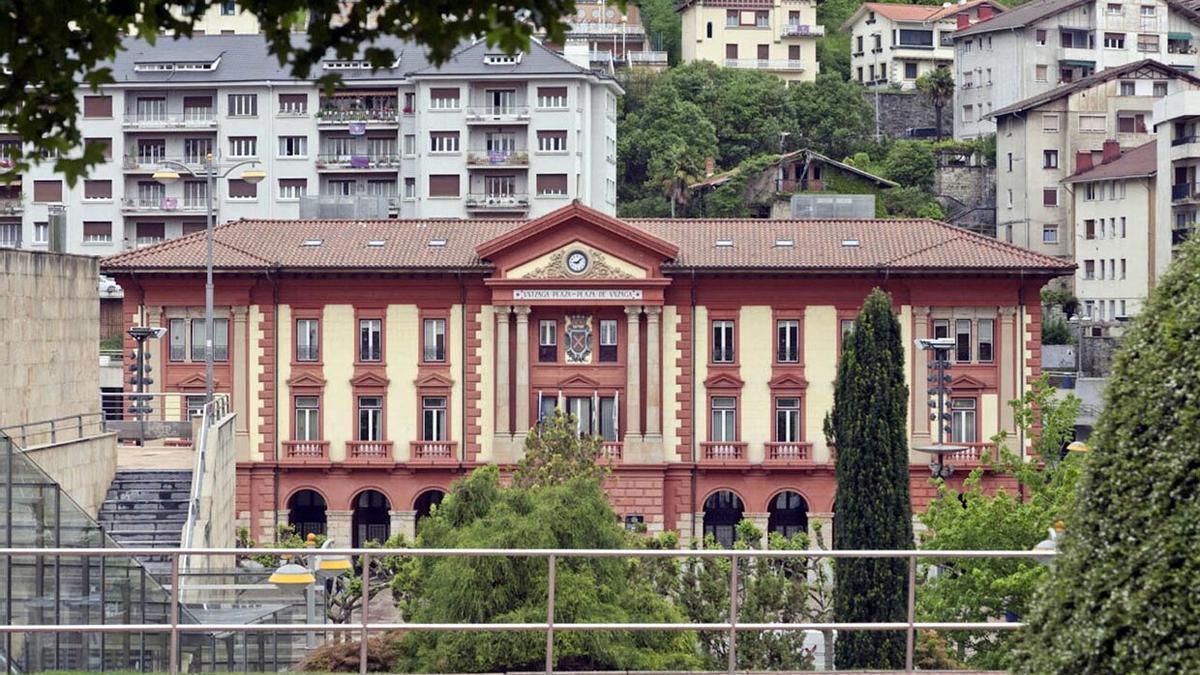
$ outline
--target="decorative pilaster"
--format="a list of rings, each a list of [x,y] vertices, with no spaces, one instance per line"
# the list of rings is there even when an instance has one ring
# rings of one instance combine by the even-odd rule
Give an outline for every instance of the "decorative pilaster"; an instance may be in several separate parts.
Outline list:
[[[353,510],[340,510],[326,509],[326,535],[334,541],[333,545],[340,548],[351,547],[353,543],[352,538],[352,524]],[[285,518],[280,522],[287,522]]]
[[[1023,346],[1015,327],[1016,307],[999,307],[1000,324],[999,329],[999,418],[999,428],[1015,435],[1016,427],[1013,409],[1006,403],[1018,397],[1016,364],[1021,362],[1023,357]]]
[[[230,354],[232,378],[231,389],[232,405],[236,415],[235,427],[237,456],[239,460],[249,459],[249,383],[248,364],[249,360],[248,347],[248,309],[243,306],[231,306],[232,330]]]
[[[511,433],[510,418],[511,417],[509,396],[510,392],[510,322],[509,318],[510,308],[506,306],[494,308],[496,317],[495,402],[495,429],[497,435],[507,435]]]
[[[657,306],[646,306],[645,311],[647,319],[646,412],[646,436],[661,437],[661,399],[662,395],[661,372],[661,356],[660,319],[662,308]]]
[[[390,532],[393,536],[397,534],[403,535],[406,540],[410,542],[414,540],[416,535],[416,523],[417,511],[398,511],[394,510],[389,512]]]
[[[912,436],[914,445],[927,445],[931,443],[930,423],[928,417],[929,413],[927,402],[929,398],[928,389],[928,365],[932,357],[932,352],[914,350],[914,365],[912,379]],[[914,340],[929,338],[929,320],[930,308],[926,306],[913,306],[913,332]]]
[[[529,404],[530,365],[529,360],[529,322],[530,306],[515,306],[514,310],[516,317],[516,360],[515,421],[514,430],[515,434],[523,436],[528,432],[530,423]]]
[[[627,317],[627,369],[626,396],[627,414],[625,435],[627,440],[636,439],[641,436],[640,381],[640,306],[630,306],[625,309]]]

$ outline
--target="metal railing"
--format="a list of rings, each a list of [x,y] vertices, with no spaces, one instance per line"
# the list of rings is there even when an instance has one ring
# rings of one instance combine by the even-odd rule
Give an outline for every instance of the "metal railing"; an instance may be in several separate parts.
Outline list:
[[[630,549],[474,549],[332,548],[319,551],[322,556],[357,556],[362,579],[361,620],[319,626],[315,632],[359,635],[359,673],[368,672],[368,637],[372,631],[545,633],[545,673],[555,673],[554,638],[556,633],[609,631],[654,632],[708,631],[726,633],[728,673],[737,671],[738,632],[789,631],[903,631],[906,637],[905,670],[913,673],[917,630],[945,630],[989,632],[1012,631],[1024,628],[1025,623],[1000,621],[966,622],[916,621],[917,568],[919,560],[974,559],[1053,559],[1055,551],[821,550]],[[539,558],[547,560],[547,605],[545,621],[490,623],[417,623],[371,622],[371,560],[383,557],[440,558],[461,557]],[[727,620],[703,623],[615,622],[556,622],[556,572],[559,558],[589,559],[604,558],[663,559],[729,559],[730,603]],[[860,622],[739,622],[739,577],[743,572],[739,562],[756,559],[901,559],[907,561],[906,607],[904,620]],[[182,635],[249,632],[272,633],[294,633],[297,624],[239,623],[181,623],[181,557],[192,555],[240,557],[248,554],[251,549],[205,548],[188,549],[138,548],[9,548],[0,548],[0,555],[61,559],[118,556],[167,556],[170,568],[170,614],[167,623],[50,624],[0,625],[0,635],[75,632],[109,634],[169,634],[168,668],[171,675],[179,672]],[[267,548],[252,550],[256,554],[296,556],[297,549]]]
[[[664,51],[640,50],[642,51],[630,51],[625,54],[630,63],[637,64],[641,63],[662,64],[666,64],[668,60],[668,53]]]
[[[525,104],[501,105],[470,106],[465,109],[467,122],[478,121],[488,122],[493,121],[527,121],[530,116],[529,109]]]
[[[126,113],[122,121],[124,127],[146,127],[150,128],[173,127],[205,127],[214,126],[217,120],[215,110],[211,108],[204,108],[200,109],[191,109],[181,112],[160,112],[140,113],[132,112]]]
[[[350,109],[328,108],[319,110],[316,114],[319,123],[331,123],[359,121],[364,122],[375,122],[391,124],[397,123],[399,119],[399,110],[395,107],[379,109]]]
[[[818,37],[825,35],[825,26],[821,25],[797,24],[788,23],[781,30],[781,37],[802,37],[807,36]]]
[[[394,168],[400,166],[400,155],[395,153],[322,153],[317,156],[317,168],[347,168],[356,169],[379,168]]]
[[[29,448],[34,446],[76,440],[105,432],[104,412],[79,414],[15,425],[0,429],[0,433],[9,436],[21,448]]]
[[[529,203],[528,194],[522,193],[498,194],[470,193],[465,198],[465,205],[470,208],[493,209],[511,209],[521,207],[527,207]]]
[[[212,401],[205,404],[202,411],[197,442],[194,446],[196,448],[191,490],[189,496],[187,516],[183,530],[183,548],[193,547],[195,524],[199,516],[201,495],[203,490],[203,482],[210,430],[217,422],[229,413],[229,394],[214,394]]]
[[[784,59],[786,60],[774,59],[750,59],[728,58],[724,60],[724,66],[728,68],[751,69],[785,71],[801,71],[805,69],[804,62],[800,60]]]

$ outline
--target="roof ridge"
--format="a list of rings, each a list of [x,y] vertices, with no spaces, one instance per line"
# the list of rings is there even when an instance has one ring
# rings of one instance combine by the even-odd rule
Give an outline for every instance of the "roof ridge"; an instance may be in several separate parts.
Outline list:
[[[1073,82],[1064,84],[1048,91],[1033,95],[987,114],[985,117],[996,119],[1001,116],[1024,111],[1034,107],[1055,101],[1063,97],[1122,76],[1136,70],[1147,67],[1157,69],[1175,77],[1186,79],[1194,84],[1200,85],[1200,78],[1153,58],[1146,58],[1101,70]]]

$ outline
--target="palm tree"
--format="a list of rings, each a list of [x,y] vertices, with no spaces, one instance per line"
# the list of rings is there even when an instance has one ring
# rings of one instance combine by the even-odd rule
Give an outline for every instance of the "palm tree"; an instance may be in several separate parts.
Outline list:
[[[955,84],[953,77],[948,68],[938,67],[918,78],[916,82],[917,89],[927,96],[934,107],[938,141],[942,141],[942,118],[943,108],[950,103],[954,93]]]
[[[700,171],[698,164],[689,154],[684,146],[676,145],[670,148],[660,164],[660,172],[659,177],[665,194],[670,201],[672,218],[676,217],[677,206],[682,207],[688,203],[690,196],[690,185],[699,179]]]

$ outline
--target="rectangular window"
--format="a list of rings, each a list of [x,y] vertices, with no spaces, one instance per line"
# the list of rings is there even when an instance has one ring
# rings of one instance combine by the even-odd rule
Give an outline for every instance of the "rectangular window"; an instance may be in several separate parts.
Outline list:
[[[83,239],[84,243],[112,243],[112,226],[111,221],[84,221],[83,226]]]
[[[618,361],[618,324],[617,320],[605,319],[599,321],[599,361],[603,363],[614,363]]]
[[[279,198],[282,200],[295,200],[305,196],[307,184],[307,179],[300,178],[298,179],[279,179]]]
[[[230,157],[257,157],[257,138],[252,135],[247,137],[230,137]]]
[[[1103,46],[1107,49],[1124,49],[1125,45],[1125,33],[1113,33],[1107,32],[1104,33]]]
[[[359,324],[359,362],[378,362],[382,360],[382,319],[360,319]]]
[[[537,87],[537,104],[539,108],[567,108],[567,87]]]
[[[188,138],[184,140],[184,163],[202,163],[208,156],[213,154],[213,139],[207,138]]]
[[[1042,230],[1042,240],[1044,244],[1058,244],[1058,224],[1044,224]]]
[[[110,160],[112,156],[112,138],[92,137],[84,139],[85,150],[91,147],[97,146],[101,149],[102,157],[106,160]]]
[[[974,107],[971,105],[964,105],[962,109],[962,118],[964,122],[974,122]]]
[[[775,442],[790,443],[800,442],[801,438],[800,429],[800,400],[797,396],[775,399]]]
[[[84,118],[112,118],[112,96],[104,95],[97,95],[93,96],[84,96],[83,105],[83,114]]]
[[[1085,219],[1084,223],[1085,235],[1085,239],[1091,240],[1096,238],[1096,221],[1093,219]]]
[[[1043,150],[1043,168],[1050,169],[1058,169],[1058,150]]]
[[[250,117],[257,116],[257,94],[230,94],[228,97],[228,110],[227,114],[232,117]]]
[[[403,140],[403,151],[406,156],[411,156],[416,154],[416,136],[413,134],[405,134]]]
[[[1048,66],[1046,65],[1039,64],[1035,66],[1035,80],[1039,82],[1044,82],[1048,81]]]
[[[1118,133],[1147,133],[1147,128],[1145,122],[1145,117],[1144,113],[1129,113],[1125,114],[1118,114],[1117,119]]]
[[[460,108],[460,90],[457,88],[432,88],[430,92],[431,101],[430,108],[435,109],[448,110]]]
[[[1042,46],[1047,45],[1047,31],[1043,29],[1036,29],[1035,32],[1035,41],[1037,45]]]
[[[308,97],[307,94],[279,94],[279,113],[287,115],[299,115],[306,114],[307,110]]]
[[[539,174],[535,177],[537,194],[540,196],[563,196],[567,195],[568,187],[568,174]]]
[[[554,320],[540,320],[538,326],[538,358],[539,362],[557,362],[557,322]]]
[[[135,119],[139,121],[165,121],[167,113],[166,110],[166,99],[162,97],[154,97],[144,96],[135,99]]]
[[[755,23],[756,27],[769,27],[769,11],[755,11]]]
[[[415,199],[416,197],[415,177],[404,177],[404,199]]]
[[[1168,91],[1168,82],[1154,82],[1152,90],[1153,96],[1158,97],[1162,97],[1167,95]]]
[[[448,441],[447,426],[447,397],[435,396],[424,396],[422,400],[422,441]]]
[[[564,130],[537,130],[538,152],[563,152],[567,151],[567,132]]]
[[[1055,113],[1043,113],[1042,116],[1043,128],[1043,132],[1048,133],[1057,133],[1059,130],[1059,115]]]
[[[1127,259],[1123,258],[1120,261],[1120,274],[1119,279],[1126,279],[1127,269]]]
[[[734,442],[738,441],[737,426],[737,399],[733,397],[718,396],[711,399],[711,410],[710,441],[717,442]]]
[[[1084,280],[1094,280],[1096,268],[1095,265],[1095,260],[1084,260]]]
[[[976,398],[952,398],[951,403],[952,422],[951,427],[951,441],[957,443],[973,443],[977,441],[976,424]]]
[[[994,319],[980,319],[978,322],[978,361],[989,363],[993,361],[994,341]]]
[[[405,114],[412,114],[415,110],[415,92],[405,92],[403,100],[403,108],[402,112]]]
[[[898,32],[900,46],[908,46],[929,47],[933,47],[933,31],[929,30],[901,29]]]
[[[431,197],[458,197],[460,193],[459,188],[459,184],[460,176],[456,174],[451,175],[429,175],[429,190],[428,195]]]
[[[187,333],[185,325],[186,323],[185,319],[179,318],[169,319],[169,360],[173,362],[181,362],[185,360],[186,356],[186,349]]]
[[[229,179],[228,184],[228,198],[231,200],[252,200],[257,199],[257,184],[240,179]]]
[[[970,362],[972,347],[971,342],[972,322],[968,319],[957,319],[955,322],[955,339],[956,343],[955,352],[955,360],[958,362]]]
[[[779,320],[776,324],[776,360],[780,363],[799,363],[798,345],[799,339],[799,320]]]
[[[711,362],[716,363],[733,363],[735,359],[735,339],[734,334],[735,324],[733,320],[718,320],[712,322],[712,355]]]
[[[303,157],[307,156],[307,136],[279,136],[279,155],[283,157]]]
[[[228,319],[214,318],[213,323],[213,360],[219,362],[228,361]],[[205,334],[205,319],[192,319],[191,324],[191,361],[204,361],[206,341]]]
[[[614,442],[618,440],[617,436],[619,411],[615,397],[600,397],[599,402],[599,417],[600,435],[604,441]]]
[[[383,398],[376,396],[360,396],[358,400],[358,428],[357,441],[383,441]]]
[[[726,9],[726,27],[734,27],[739,25],[740,19],[738,10],[734,9]]]
[[[1079,115],[1081,133],[1105,133],[1106,129],[1106,118],[1102,115]]]
[[[315,362],[319,360],[319,320],[314,318],[296,320],[296,362]]]
[[[459,133],[456,131],[432,131],[430,134],[430,151],[434,153],[455,153],[459,152]]]
[[[37,245],[40,244],[44,245],[49,243],[49,223],[44,221],[39,223],[35,221],[33,225],[33,244]]]
[[[1160,50],[1160,44],[1159,35],[1155,34],[1138,34],[1137,51],[1143,53],[1150,53],[1157,54]]]
[[[108,200],[112,199],[112,180],[84,180],[84,200]]]
[[[1119,84],[1119,96],[1135,96],[1136,88],[1134,81],[1121,81]]]
[[[843,349],[848,337],[854,333],[855,327],[855,323],[853,319],[842,319],[839,323],[839,333]]]
[[[918,64],[914,62],[904,62],[904,78],[910,80],[915,80],[918,76]]]
[[[428,318],[423,321],[423,342],[422,352],[424,362],[446,362],[446,320],[442,318]]]
[[[308,441],[320,440],[321,436],[319,420],[320,420],[319,397],[311,396],[298,396],[294,398],[295,412],[295,431],[294,435],[295,440]]]
[[[33,202],[62,202],[62,180],[35,180],[34,185]]]

